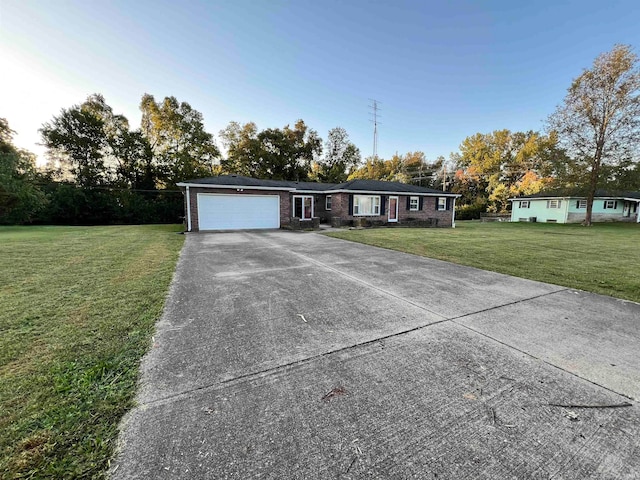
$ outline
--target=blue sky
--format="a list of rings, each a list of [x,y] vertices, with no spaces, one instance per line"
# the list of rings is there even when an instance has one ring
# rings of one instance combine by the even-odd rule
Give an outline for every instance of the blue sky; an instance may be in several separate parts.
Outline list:
[[[135,128],[140,124],[139,99],[147,92],[159,99],[172,95],[203,113],[207,129],[215,135],[231,121],[254,121],[260,129],[292,124],[300,117],[325,139],[329,128],[343,126],[365,157],[372,154],[372,128],[369,99],[378,99],[381,109],[378,152],[382,157],[421,149],[429,159],[455,151],[466,136],[501,129],[542,130],[544,120],[561,102],[572,80],[601,53],[609,50],[617,43],[631,44],[640,54],[640,4],[635,1],[401,1],[280,1],[276,0],[180,1],[122,1],[0,0],[0,113],[18,133],[16,144],[40,154],[38,128],[61,110],[82,102],[90,93],[102,93],[117,113],[123,113]]]

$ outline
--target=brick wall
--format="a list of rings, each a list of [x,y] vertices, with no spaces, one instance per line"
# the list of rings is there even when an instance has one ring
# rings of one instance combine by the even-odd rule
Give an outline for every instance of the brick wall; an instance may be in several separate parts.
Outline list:
[[[320,218],[321,222],[325,223],[326,222],[330,222],[331,215],[332,211],[326,211],[326,196],[328,195],[322,194],[314,194],[314,204],[315,208],[314,215]]]
[[[288,191],[257,190],[247,189],[246,188],[241,191],[231,188],[213,188],[189,187],[190,199],[191,225],[193,231],[199,231],[197,208],[197,193],[209,194],[244,195],[272,195],[280,197],[280,222],[283,227],[289,225],[291,216],[291,209],[290,195]],[[185,196],[185,205],[186,203],[186,194]]]
[[[293,196],[298,194],[286,191],[256,190],[244,188],[242,192],[232,188],[212,188],[190,187],[190,206],[192,231],[198,231],[197,198],[198,193],[210,194],[243,195],[276,195],[280,197],[280,222],[282,227],[290,226],[293,204]],[[333,193],[332,198],[332,207],[330,211],[325,210],[326,194],[303,194],[313,196],[315,209],[314,216],[319,217],[324,222],[330,222],[333,217],[341,217],[343,225],[358,219],[364,218],[374,222],[388,223],[388,211],[389,205],[388,194],[386,198],[384,215],[363,217],[348,215],[349,203],[349,193]],[[439,227],[452,227],[452,210],[436,211],[437,203],[436,197],[424,197],[422,211],[408,211],[407,206],[407,195],[399,195],[398,200],[398,222],[391,223],[399,225],[409,224],[413,221],[427,221],[437,218]]]
[[[424,197],[422,210],[414,211],[407,210],[407,195],[398,195],[398,222],[392,222],[392,224],[409,224],[413,221],[427,221],[430,219],[438,219],[438,226],[443,227],[452,227],[453,210],[437,211],[437,201],[436,197]],[[379,222],[388,223],[389,196],[385,195],[386,199],[385,204],[385,214],[377,216],[354,216],[348,214],[349,202],[349,193],[332,194],[332,204],[331,217],[341,217],[343,221],[353,221],[358,219],[365,218],[373,222]]]

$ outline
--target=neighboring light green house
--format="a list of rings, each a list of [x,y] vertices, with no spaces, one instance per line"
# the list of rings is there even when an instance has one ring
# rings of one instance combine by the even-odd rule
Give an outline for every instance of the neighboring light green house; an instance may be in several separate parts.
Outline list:
[[[581,223],[585,218],[587,202],[586,197],[574,196],[554,196],[547,194],[538,194],[530,196],[509,199],[512,203],[511,222]],[[592,212],[592,221],[596,222],[615,221],[636,222],[640,223],[640,193],[634,192],[616,196],[606,195],[597,195],[594,200]]]

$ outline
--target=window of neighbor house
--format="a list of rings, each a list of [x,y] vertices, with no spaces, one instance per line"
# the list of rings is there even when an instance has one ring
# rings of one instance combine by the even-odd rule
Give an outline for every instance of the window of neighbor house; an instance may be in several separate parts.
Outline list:
[[[579,209],[583,209],[587,207],[587,200],[585,199],[580,199],[582,200],[578,200],[577,208]]]
[[[409,210],[412,211],[418,211],[419,209],[419,198],[417,197],[410,197],[410,206]]]
[[[530,208],[530,201],[520,201],[519,203],[519,207],[522,208]]]
[[[327,195],[326,197],[325,204],[325,209],[329,211],[330,210],[331,210],[332,203],[332,199],[331,195]]]
[[[313,196],[294,196],[294,217],[306,220],[313,218]]]
[[[445,197],[439,197],[438,200],[437,209],[438,211],[442,211],[447,209],[447,198]]]
[[[616,209],[617,207],[617,202],[614,200],[606,200],[604,203],[604,208],[607,209]]]
[[[354,195],[353,200],[353,216],[380,215],[380,196]]]
[[[561,200],[557,200],[553,199],[555,200],[547,200],[547,208],[550,209],[557,209],[561,208],[562,201]]]

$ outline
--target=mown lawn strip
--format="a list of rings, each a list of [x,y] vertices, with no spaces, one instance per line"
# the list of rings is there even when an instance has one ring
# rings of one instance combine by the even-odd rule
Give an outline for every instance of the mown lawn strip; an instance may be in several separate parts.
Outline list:
[[[148,349],[155,322],[160,315],[183,240],[179,226],[149,226],[70,227],[0,227],[0,412],[0,478],[99,478],[104,476],[114,449],[119,420],[133,403],[140,359]]]

